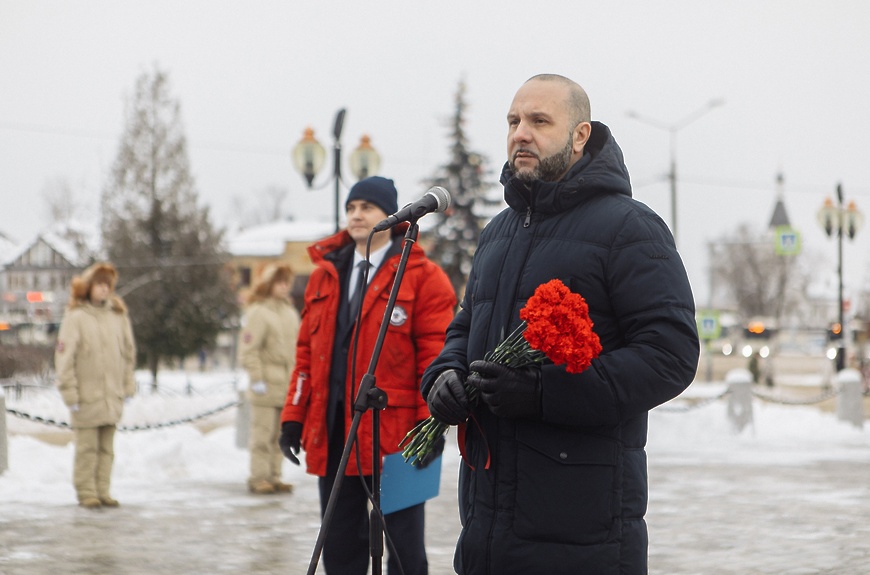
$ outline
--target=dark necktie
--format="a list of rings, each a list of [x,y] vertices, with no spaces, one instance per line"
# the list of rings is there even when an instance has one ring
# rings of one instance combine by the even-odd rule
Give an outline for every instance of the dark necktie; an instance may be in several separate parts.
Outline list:
[[[350,299],[349,310],[349,315],[351,322],[355,321],[357,315],[360,307],[365,285],[365,273],[368,262],[364,260],[357,264],[358,274]]]

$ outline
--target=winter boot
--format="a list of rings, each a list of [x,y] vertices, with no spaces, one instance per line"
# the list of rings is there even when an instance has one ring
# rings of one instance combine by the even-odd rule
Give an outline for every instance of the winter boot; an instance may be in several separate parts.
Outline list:
[[[291,484],[284,483],[280,481],[272,481],[271,484],[275,492],[280,493],[292,493],[293,489],[293,485]]]
[[[101,507],[101,503],[99,499],[95,497],[86,497],[81,499],[79,503],[80,506],[87,509],[97,509]]]
[[[116,508],[120,506],[120,503],[115,499],[110,496],[106,495],[99,498],[100,503],[104,506],[109,507]]]
[[[255,483],[249,485],[249,491],[254,494],[262,495],[269,494],[273,494],[276,492],[275,488],[272,484],[264,480],[262,480]]]

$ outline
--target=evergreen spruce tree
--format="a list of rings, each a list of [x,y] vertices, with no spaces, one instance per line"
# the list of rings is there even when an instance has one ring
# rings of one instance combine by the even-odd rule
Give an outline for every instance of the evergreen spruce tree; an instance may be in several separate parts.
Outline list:
[[[455,110],[450,122],[450,161],[438,169],[435,176],[428,180],[429,184],[445,187],[451,193],[451,206],[446,212],[433,214],[433,227],[427,234],[431,239],[432,244],[428,251],[429,257],[443,268],[449,277],[460,299],[470,270],[473,257],[485,220],[489,218],[494,206],[499,205],[499,200],[487,198],[487,192],[496,186],[487,180],[486,157],[469,149],[464,129],[466,107],[464,81],[460,81],[455,100]]]
[[[222,246],[222,231],[213,227],[207,207],[200,207],[190,169],[181,119],[179,102],[171,97],[167,74],[155,67],[153,74],[144,73],[137,79],[134,96],[128,107],[125,128],[109,180],[103,192],[101,230],[106,257],[117,266],[120,275],[118,289],[128,305],[140,358],[150,370],[156,388],[158,365],[164,358],[181,358],[213,346],[219,330],[239,312],[224,264],[227,258]]]

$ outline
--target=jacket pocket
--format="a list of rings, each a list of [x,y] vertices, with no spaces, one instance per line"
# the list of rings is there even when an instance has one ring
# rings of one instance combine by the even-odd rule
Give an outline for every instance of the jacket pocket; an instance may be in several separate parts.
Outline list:
[[[514,522],[516,535],[524,539],[585,545],[603,542],[608,539],[613,527],[614,490],[618,447],[615,441],[539,424],[520,422],[517,428],[517,483]]]
[[[326,295],[319,293],[306,298],[304,304],[305,305],[304,312],[306,317],[302,318],[306,321],[307,329],[311,334],[318,332],[321,326],[324,316],[330,316],[334,323],[335,319],[328,311],[328,299]]]
[[[391,454],[402,450],[401,443],[409,431],[413,428],[416,423],[415,415],[417,411],[416,407],[396,406],[390,405],[387,409],[382,412],[381,421],[380,447],[384,454]]]

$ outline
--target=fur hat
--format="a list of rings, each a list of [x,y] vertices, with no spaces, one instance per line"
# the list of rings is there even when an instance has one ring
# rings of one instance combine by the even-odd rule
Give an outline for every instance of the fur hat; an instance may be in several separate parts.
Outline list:
[[[105,262],[97,262],[89,267],[80,275],[73,277],[71,283],[71,297],[74,299],[83,300],[88,299],[91,288],[94,283],[107,283],[113,292],[114,291],[118,275],[116,269],[111,263]]]
[[[70,286],[70,298],[69,303],[70,307],[74,307],[88,300],[92,286],[96,283],[102,283],[106,284],[110,287],[110,291],[114,292],[118,277],[117,269],[110,262],[96,262],[79,275],[72,278]],[[119,298],[113,297],[112,307],[116,309],[120,309],[124,307]]]
[[[397,198],[397,190],[394,184],[393,180],[377,176],[372,176],[359,181],[351,189],[345,203],[345,208],[352,200],[364,200],[375,204],[381,208],[387,215],[393,214],[398,211]]]
[[[284,280],[290,283],[293,277],[291,268],[287,264],[278,263],[274,264],[269,264],[264,267],[259,277],[254,283],[247,301],[250,303],[257,301],[261,301],[271,296],[274,284],[280,281]]]

